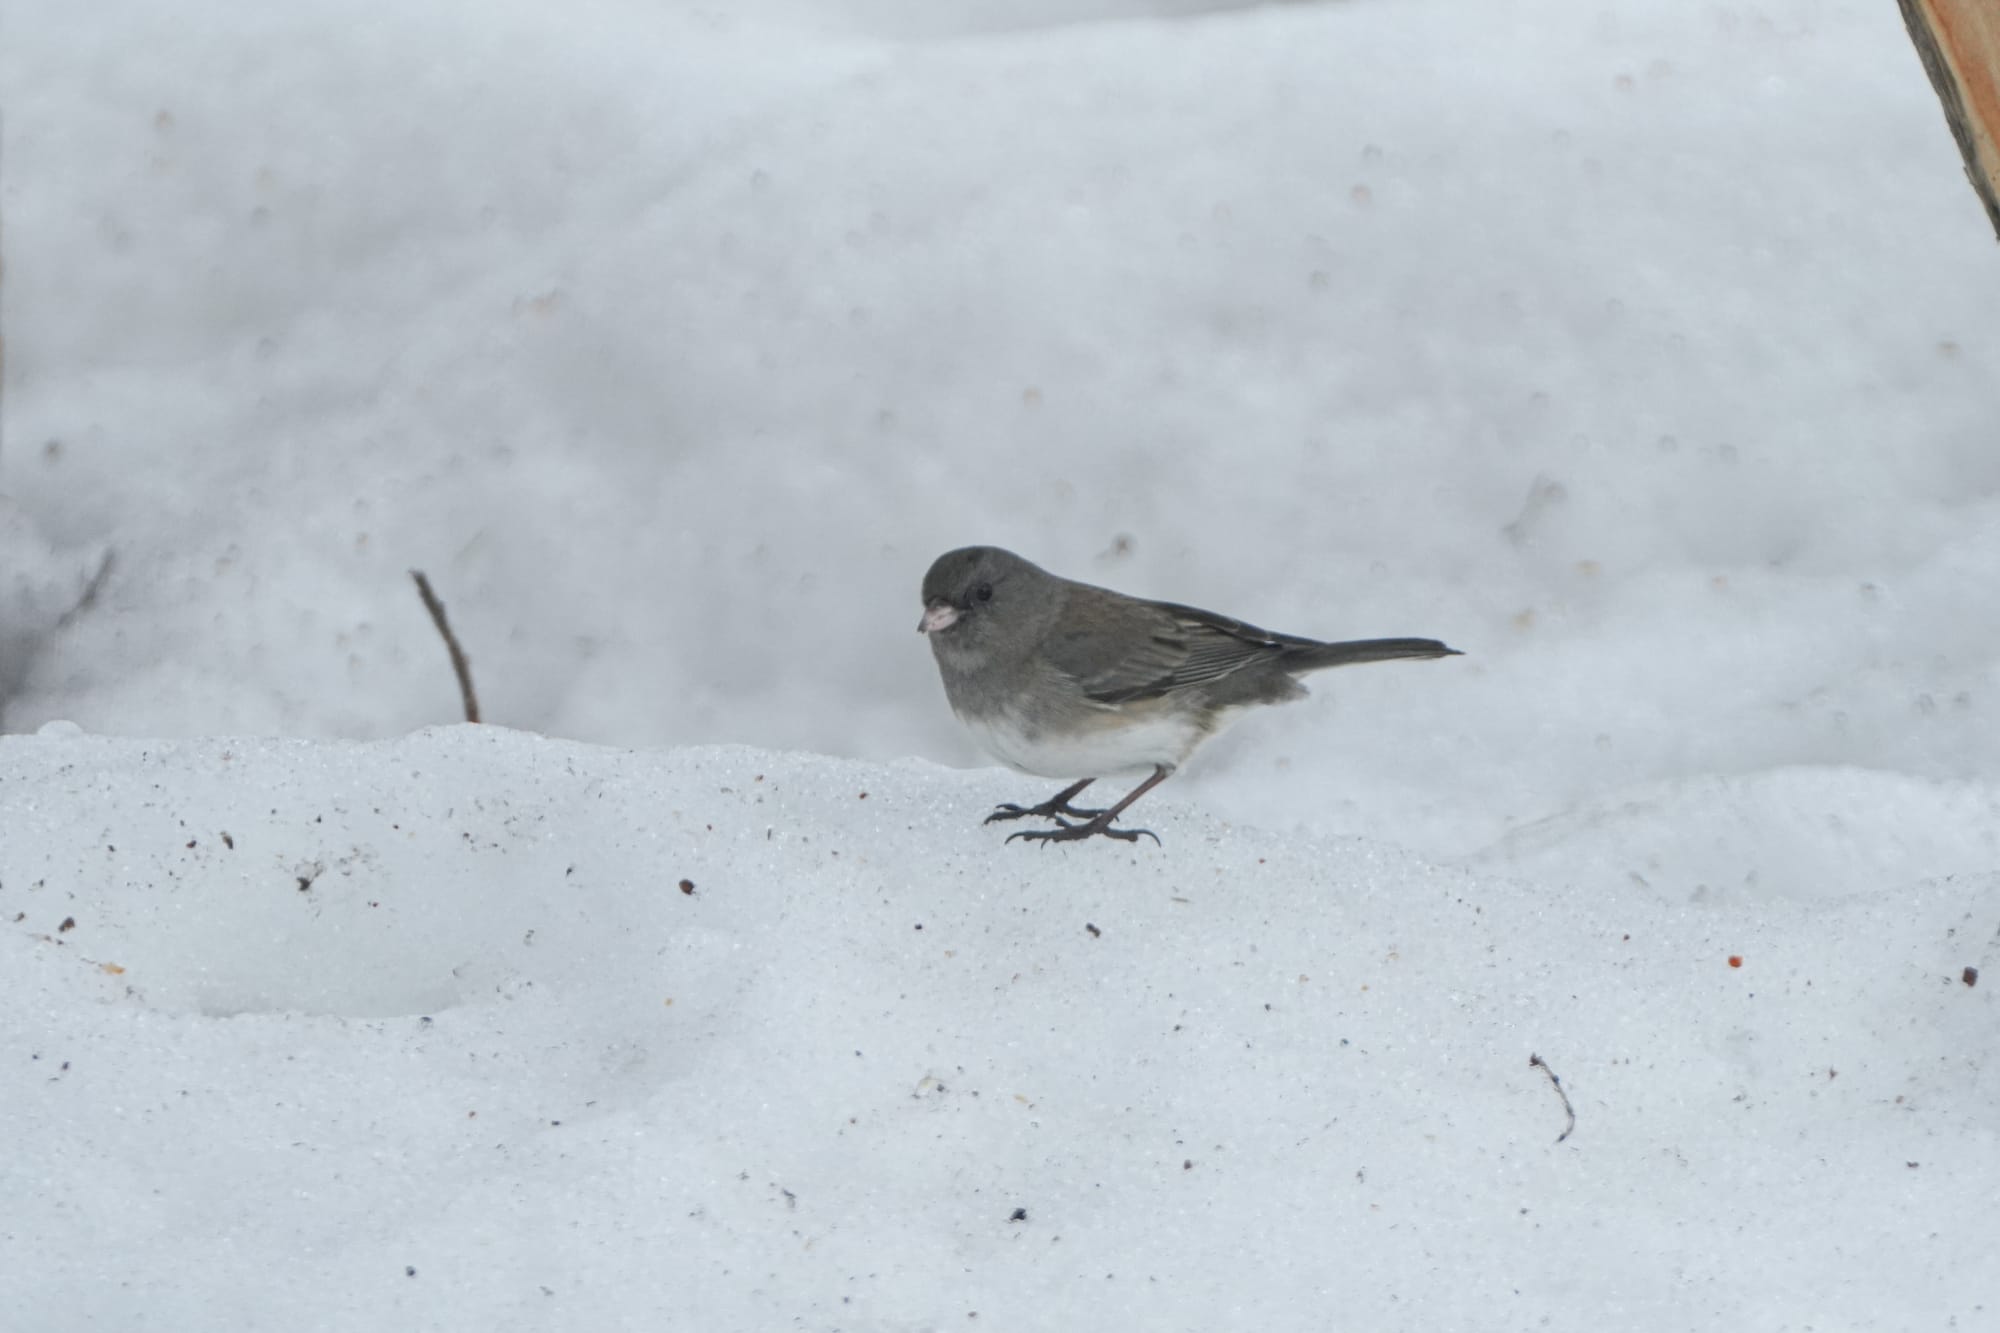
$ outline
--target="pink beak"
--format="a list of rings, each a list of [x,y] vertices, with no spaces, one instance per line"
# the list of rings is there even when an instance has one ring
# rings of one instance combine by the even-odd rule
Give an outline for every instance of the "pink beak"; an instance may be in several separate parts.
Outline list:
[[[918,627],[920,632],[927,634],[933,633],[949,628],[959,620],[961,614],[958,609],[945,602],[938,602],[927,606]]]

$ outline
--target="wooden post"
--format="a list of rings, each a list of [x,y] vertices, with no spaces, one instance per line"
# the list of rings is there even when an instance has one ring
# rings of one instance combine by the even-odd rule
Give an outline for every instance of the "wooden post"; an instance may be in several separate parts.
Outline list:
[[[1989,220],[2000,239],[2000,5],[1993,0],[1899,0],[1902,14],[1961,153],[1969,179],[1984,204]]]

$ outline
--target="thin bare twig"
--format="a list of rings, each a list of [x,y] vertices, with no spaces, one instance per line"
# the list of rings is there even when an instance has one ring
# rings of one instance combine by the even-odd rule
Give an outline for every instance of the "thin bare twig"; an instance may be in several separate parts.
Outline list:
[[[55,625],[56,630],[66,629],[94,605],[115,564],[115,548],[106,548],[97,568],[85,585],[76,602],[60,616]]]
[[[466,720],[475,724],[480,721],[479,709],[471,675],[469,661],[449,623],[444,605],[435,594],[425,574],[413,569],[411,573],[421,598],[434,624],[445,642],[461,693]]]
[[[1576,1118],[1571,1102],[1562,1086],[1561,1080],[1539,1055],[1531,1053],[1529,1065],[1542,1069],[1557,1092],[1567,1117],[1567,1124],[1565,1129],[1555,1142],[1562,1143],[1568,1138],[1575,1128]]]

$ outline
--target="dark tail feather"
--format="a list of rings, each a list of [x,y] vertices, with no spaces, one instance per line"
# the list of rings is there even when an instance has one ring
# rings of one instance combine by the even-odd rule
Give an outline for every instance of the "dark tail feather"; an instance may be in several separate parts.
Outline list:
[[[1317,644],[1293,649],[1284,654],[1280,665],[1289,673],[1380,661],[1403,659],[1429,659],[1462,654],[1436,640],[1413,638],[1394,638]]]

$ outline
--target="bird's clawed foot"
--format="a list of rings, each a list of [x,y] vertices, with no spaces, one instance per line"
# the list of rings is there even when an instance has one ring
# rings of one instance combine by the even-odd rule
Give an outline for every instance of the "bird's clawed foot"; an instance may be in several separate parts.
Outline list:
[[[1060,795],[1036,805],[1026,807],[1010,803],[1001,804],[982,822],[987,824],[1026,817],[1047,818],[1061,823],[1064,816],[1087,821],[1106,813],[1100,809],[1080,809],[1072,806]]]
[[[1159,846],[1160,840],[1151,830],[1140,828],[1112,828],[1112,822],[1126,807],[1169,775],[1173,769],[1161,764],[1155,768],[1153,775],[1115,805],[1106,810],[1083,810],[1068,803],[1095,779],[1087,778],[1078,781],[1041,804],[1031,807],[1003,804],[987,817],[986,823],[1029,816],[1049,818],[1056,823],[1057,828],[1045,830],[1026,830],[1010,834],[1006,842],[1022,839],[1038,843],[1078,841],[1096,836],[1127,842],[1136,842],[1140,836],[1150,837]],[[1065,816],[1081,822],[1067,822]]]
[[[1058,821],[1058,827],[1050,830],[1021,830],[1010,835],[1005,842],[1021,839],[1042,844],[1080,840],[1095,836],[1102,836],[1126,842],[1136,842],[1141,835],[1152,838],[1158,846],[1160,840],[1151,830],[1142,828],[1112,828],[1110,812],[1100,812],[1087,822],[1074,824]]]
[[[1103,816],[1106,812],[1102,810],[1076,808],[1069,803],[1094,780],[1086,778],[1072,784],[1040,804],[1026,807],[1009,803],[1000,805],[982,822],[989,823],[1026,817],[1048,818],[1062,825],[1064,816],[1086,821]]]

